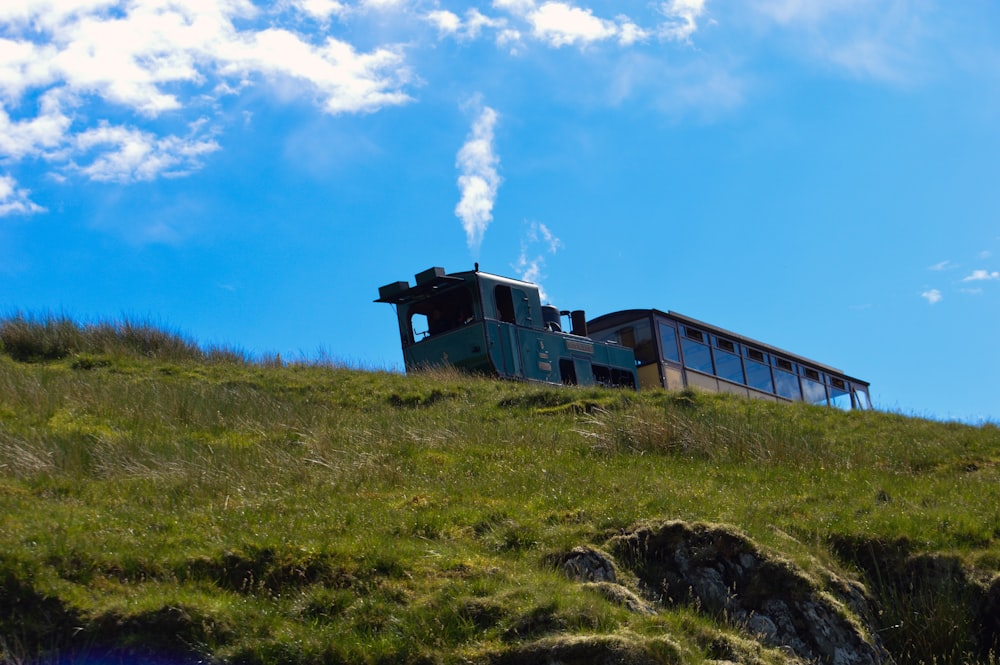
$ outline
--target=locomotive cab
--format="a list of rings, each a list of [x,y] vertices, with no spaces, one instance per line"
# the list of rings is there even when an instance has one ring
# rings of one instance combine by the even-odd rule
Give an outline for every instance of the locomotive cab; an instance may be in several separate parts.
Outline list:
[[[568,333],[561,331],[559,310],[550,305],[542,306],[539,288],[534,284],[474,270],[449,274],[437,266],[415,275],[416,283],[412,288],[408,282],[394,282],[380,288],[378,302],[393,304],[396,310],[406,371],[437,365],[450,365],[468,371],[524,380],[558,384],[602,384],[637,387],[634,356],[630,349],[614,343],[596,342],[586,337],[584,312],[573,312],[574,329]]]

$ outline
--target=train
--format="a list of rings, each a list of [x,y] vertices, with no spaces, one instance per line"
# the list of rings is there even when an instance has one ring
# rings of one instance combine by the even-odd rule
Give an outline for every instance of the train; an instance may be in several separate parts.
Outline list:
[[[480,271],[478,262],[473,270],[450,273],[437,266],[415,274],[415,285],[402,280],[379,287],[377,302],[395,306],[406,372],[443,364],[473,373],[552,385],[597,385],[638,390],[691,388],[780,402],[804,402],[848,409],[872,409],[869,383],[829,366],[779,348],[669,310],[631,309],[613,312],[588,320],[584,310],[563,310],[542,302],[540,287],[529,282]]]

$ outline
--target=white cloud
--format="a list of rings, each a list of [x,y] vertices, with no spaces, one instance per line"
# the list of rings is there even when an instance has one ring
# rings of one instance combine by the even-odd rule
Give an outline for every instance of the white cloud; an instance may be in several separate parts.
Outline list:
[[[485,232],[493,218],[492,211],[501,179],[497,170],[499,160],[494,151],[494,128],[499,115],[490,107],[483,107],[465,143],[457,154],[456,165],[461,173],[457,182],[462,195],[454,213],[460,218],[467,237],[467,243],[470,249],[477,252],[481,245]]]
[[[655,29],[642,26],[627,15],[619,14],[613,20],[597,16],[592,9],[557,0],[547,0],[539,5],[533,0],[493,0],[493,8],[509,13],[516,21],[524,22],[524,30],[509,26],[506,21],[494,19],[484,26],[498,28],[497,43],[504,46],[517,44],[527,35],[552,48],[571,46],[586,47],[596,43],[614,41],[625,48],[647,40],[654,35],[668,39],[687,39],[697,28],[696,20],[703,10],[703,0],[672,0],[661,3],[660,12],[666,19]]]
[[[975,270],[969,275],[962,279],[962,282],[985,281],[1000,280],[1000,272],[994,271],[991,272],[986,270],[979,269]]]
[[[424,18],[435,25],[442,34],[457,35],[464,39],[477,39],[485,28],[490,28],[501,30],[507,25],[506,19],[492,18],[484,15],[477,8],[472,8],[466,11],[464,20],[455,13],[445,10],[435,10],[427,13]]]
[[[0,98],[9,102],[15,102],[30,88],[40,84],[45,84],[52,80],[53,76],[50,70],[50,59],[56,51],[53,47],[35,45],[32,41],[0,38]]]
[[[286,80],[299,81],[320,94],[323,108],[330,113],[377,111],[382,107],[405,103],[411,98],[400,89],[409,77],[399,52],[389,49],[379,49],[369,54],[358,54],[350,44],[330,37],[322,47],[316,47],[304,41],[297,35],[286,30],[270,28],[227,44],[220,54],[223,61],[222,71],[228,74],[247,76],[257,73]]]
[[[202,156],[219,149],[216,141],[172,136],[158,137],[151,133],[129,128],[104,125],[82,132],[76,137],[75,146],[83,156],[98,148],[98,154],[89,165],[78,167],[79,171],[96,181],[129,182],[151,180],[159,176],[178,176],[198,167]]]
[[[531,12],[527,17],[532,26],[534,35],[551,46],[558,47],[580,43],[586,44],[611,38],[618,34],[617,26],[613,22],[595,17],[591,10],[578,8],[559,2],[546,2],[538,9]]]
[[[60,25],[74,17],[112,9],[119,4],[119,0],[6,0],[0,6],[0,22],[11,24],[17,27],[33,26],[40,30],[49,30]]]
[[[621,46],[630,46],[638,42],[646,40],[649,36],[649,31],[632,22],[627,16],[621,15],[617,17],[619,23],[618,32],[618,41]]]
[[[11,119],[3,103],[0,103],[0,157],[17,160],[27,156],[36,156],[59,147],[63,142],[72,122],[70,118],[63,113],[57,93],[53,91],[43,96],[40,101],[40,111],[36,117],[16,121]]]
[[[48,17],[43,11],[49,4],[42,2],[20,11],[32,26],[45,25],[46,46],[31,44],[31,29],[24,27],[22,40],[0,40],[0,91],[9,99],[17,99],[27,86],[63,85],[81,94],[90,94],[151,116],[184,106],[179,94],[163,87],[187,83],[199,86],[230,84],[226,76],[246,77],[259,74],[304,80],[320,92],[326,109],[332,112],[366,110],[404,102],[409,98],[398,90],[409,79],[400,53],[391,47],[360,54],[350,45],[331,37],[317,46],[291,30],[276,28],[238,30],[234,21],[252,19],[259,10],[244,0],[175,0],[169,3],[158,0],[137,0],[122,8],[111,2],[118,11],[102,11],[108,3],[77,2],[79,9]],[[326,17],[344,10],[342,3],[325,0],[295,0],[296,9],[315,17]],[[385,8],[397,2],[368,3]]]
[[[458,32],[462,24],[460,17],[452,12],[445,10],[436,10],[429,12],[426,16],[427,20],[434,24],[441,32],[451,34]]]
[[[931,289],[920,294],[922,298],[926,299],[931,306],[941,301],[943,297],[941,293],[938,289]]]
[[[29,199],[30,191],[18,188],[15,179],[10,176],[0,175],[0,217],[17,214],[32,214],[46,211],[43,207],[36,204]]]
[[[45,25],[43,36],[48,39],[48,71],[54,83],[62,83],[80,94],[90,94],[150,116],[181,107],[181,102],[175,94],[164,90],[163,86],[184,83],[200,83],[210,74],[220,46],[239,37],[232,21],[254,17],[256,11],[251,3],[234,0],[220,0],[216,2],[139,0],[123,7],[117,2],[114,6],[65,16],[61,22],[37,15],[32,23]],[[29,30],[22,34],[30,39]]]
[[[945,260],[928,267],[928,270],[935,271],[941,271],[950,270],[958,267],[957,264],[952,263],[950,260]]]
[[[339,16],[343,14],[346,9],[344,4],[335,0],[293,0],[293,4],[303,12],[313,17],[322,21],[326,21],[332,16]]]
[[[704,11],[704,0],[671,0],[661,3],[660,10],[666,19],[659,29],[660,35],[666,38],[681,41],[687,41],[698,29],[697,21]]]
[[[203,156],[221,147],[201,129],[184,138],[163,131],[149,121],[163,116],[182,121],[192,111],[200,116],[223,96],[238,94],[264,82],[313,100],[328,114],[365,113],[411,101],[404,89],[411,77],[400,47],[384,46],[365,52],[331,36],[316,42],[311,34],[301,33],[303,16],[324,21],[354,8],[388,11],[405,7],[403,0],[368,0],[352,5],[334,0],[290,0],[260,9],[248,0],[5,0],[0,5],[0,159],[7,164],[38,157],[52,165],[54,177],[73,172],[93,180],[124,182],[182,175],[200,167]],[[5,211],[38,211],[12,191],[0,204]],[[289,8],[296,15],[282,27]],[[278,12],[260,22],[264,11]]]
[[[507,21],[501,18],[491,18],[484,15],[476,9],[472,8],[466,12],[465,33],[470,38],[477,38],[484,28],[502,29],[506,27]]]

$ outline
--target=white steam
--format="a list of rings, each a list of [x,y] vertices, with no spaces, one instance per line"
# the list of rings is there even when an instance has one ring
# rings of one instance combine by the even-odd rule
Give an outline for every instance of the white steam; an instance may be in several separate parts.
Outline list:
[[[461,221],[466,234],[469,248],[474,252],[478,252],[486,230],[493,218],[492,211],[501,179],[497,171],[499,159],[494,152],[494,127],[498,118],[496,111],[485,106],[480,113],[465,143],[457,154],[456,165],[460,172],[457,183],[461,192],[461,198],[455,209],[455,214]]]
[[[522,241],[521,248],[516,267],[522,280],[536,284],[539,288],[541,298],[543,302],[548,301],[549,297],[542,283],[544,278],[545,254],[553,255],[561,248],[562,243],[549,229],[545,224],[532,221],[525,237]],[[540,250],[537,245],[542,245]]]

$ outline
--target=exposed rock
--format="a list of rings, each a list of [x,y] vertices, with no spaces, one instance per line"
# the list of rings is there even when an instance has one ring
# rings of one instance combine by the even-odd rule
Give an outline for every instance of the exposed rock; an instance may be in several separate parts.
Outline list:
[[[875,665],[892,662],[875,631],[860,624],[870,616],[865,595],[857,586],[838,580],[822,589],[791,564],[762,552],[743,535],[717,526],[669,522],[661,525],[640,527],[612,539],[609,547],[622,565],[634,570],[643,585],[643,592],[653,600],[666,604],[689,603],[742,627],[767,645],[789,649],[801,659],[839,665]]]
[[[561,558],[560,569],[571,579],[582,582],[617,582],[617,575],[613,561],[607,554],[591,547],[581,546],[575,548]]]
[[[626,587],[617,582],[617,574],[613,560],[608,554],[588,546],[580,546],[574,548],[559,559],[559,568],[571,579],[583,583],[586,587],[595,591],[610,601],[626,608],[633,612],[644,614],[654,614],[656,609]]]

